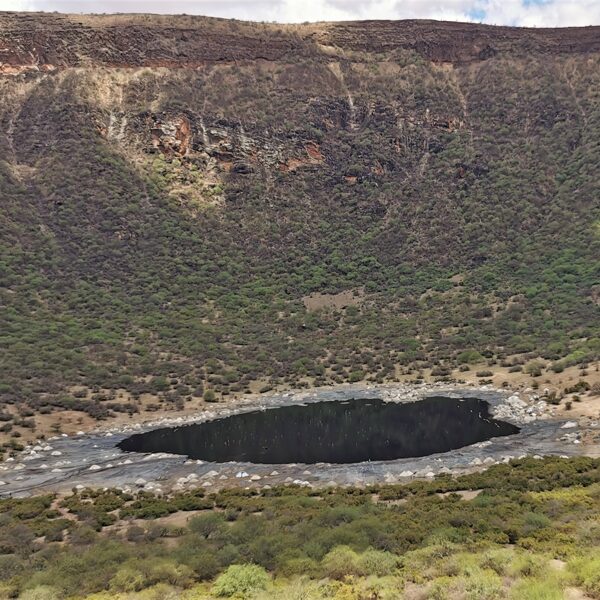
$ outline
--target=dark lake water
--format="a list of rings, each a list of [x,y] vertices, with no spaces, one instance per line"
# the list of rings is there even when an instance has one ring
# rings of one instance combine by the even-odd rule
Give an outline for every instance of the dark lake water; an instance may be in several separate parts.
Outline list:
[[[402,404],[385,402],[379,399],[319,402],[244,413],[204,423],[173,428],[165,428],[134,435],[122,441],[118,447],[125,451],[174,453],[213,462],[235,461],[272,464],[329,462],[334,463],[350,463],[416,457],[452,450],[495,437],[519,433],[519,428],[511,424],[495,420],[489,415],[487,402],[475,398],[457,399],[442,397],[431,397],[420,401]]]

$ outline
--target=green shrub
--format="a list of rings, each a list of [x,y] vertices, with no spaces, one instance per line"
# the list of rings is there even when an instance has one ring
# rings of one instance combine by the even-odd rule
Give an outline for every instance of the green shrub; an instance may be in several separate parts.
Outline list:
[[[42,585],[25,591],[19,596],[19,600],[59,600],[63,597],[56,588],[50,586]]]
[[[493,376],[493,372],[489,370],[482,370],[476,372],[476,376],[480,378],[492,377]]]
[[[514,558],[514,553],[512,550],[505,548],[487,550],[483,555],[480,564],[482,568],[492,570],[498,575],[503,576],[507,574],[510,566]]]
[[[586,593],[595,598],[600,598],[600,558],[591,556],[576,559],[568,563],[569,571],[573,573],[576,583],[584,589]]]
[[[258,592],[252,596],[252,600],[318,600],[331,597],[332,587],[328,582],[324,582],[312,581],[306,577],[299,577],[283,586]],[[382,596],[382,600],[387,600],[387,596]],[[347,597],[343,596],[340,600]]]
[[[483,357],[478,350],[470,349],[472,350],[466,350],[460,353],[457,358],[459,364],[472,364],[477,363],[483,361]]]
[[[447,576],[434,579],[429,585],[427,589],[427,600],[447,600],[452,597],[452,587],[456,582],[456,580]]]
[[[527,578],[517,582],[511,589],[510,594],[511,600],[564,600],[562,587],[555,578],[535,579]]]
[[[248,598],[257,591],[264,590],[270,582],[270,578],[265,569],[257,565],[251,564],[246,564],[242,565],[232,565],[222,574],[216,580],[212,588],[213,594],[220,597],[233,597]]]
[[[197,534],[206,539],[220,530],[225,526],[225,519],[222,513],[217,513],[213,511],[193,517],[189,522],[189,528],[192,532]]]
[[[186,587],[192,584],[194,578],[192,569],[188,566],[184,564],[177,564],[173,561],[168,559],[163,559],[159,560],[153,560],[143,564],[147,573],[147,579],[151,584],[162,583],[167,583],[179,587]]]
[[[10,554],[0,555],[0,580],[7,580],[20,573],[25,569],[25,565],[17,556]]]
[[[327,576],[334,579],[342,579],[349,575],[354,575],[359,573],[359,557],[357,553],[348,546],[337,546],[324,556],[322,563],[323,573]]]
[[[473,569],[462,580],[465,593],[465,597],[469,600],[493,600],[504,597],[502,581],[493,571],[489,570]]]
[[[362,370],[355,370],[350,373],[349,378],[349,382],[354,383],[358,382],[364,379],[366,373]]]
[[[187,558],[186,562],[191,569],[193,569],[196,578],[201,581],[207,580],[211,579],[217,575],[221,569],[221,563],[215,555],[214,553],[206,550],[207,551],[197,551]]]
[[[523,372],[532,376],[533,377],[538,377],[542,375],[542,369],[546,366],[542,362],[534,360],[526,364],[523,369]]]
[[[369,549],[358,556],[356,563],[357,569],[360,574],[364,576],[374,575],[379,576],[384,576],[391,575],[397,570],[399,562],[399,558],[390,552]]]
[[[208,389],[204,391],[203,397],[204,401],[209,402],[216,402],[217,398],[214,390],[212,389]]]
[[[542,556],[538,556],[531,553],[521,552],[515,556],[510,565],[508,570],[509,574],[516,578],[521,577],[535,577],[540,575],[548,569],[548,560]]]
[[[302,575],[306,575],[311,576],[319,572],[319,565],[314,559],[307,557],[300,557],[296,558],[293,558],[286,560],[279,570],[283,576]]]
[[[135,592],[144,588],[148,583],[146,577],[135,567],[126,566],[119,569],[111,579],[109,585],[111,590],[117,592]]]
[[[183,596],[179,589],[166,584],[159,583],[158,584],[146,589],[135,595],[135,600],[183,600],[184,597],[188,600],[194,600],[191,596]],[[203,600],[207,598],[206,594],[196,597],[196,600]]]
[[[551,523],[551,521],[546,515],[539,513],[529,512],[524,515],[524,531],[527,535],[534,531],[548,527]]]

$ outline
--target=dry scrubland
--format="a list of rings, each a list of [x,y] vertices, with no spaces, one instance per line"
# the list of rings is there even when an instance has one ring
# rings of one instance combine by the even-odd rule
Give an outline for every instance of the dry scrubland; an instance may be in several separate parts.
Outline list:
[[[584,458],[535,460],[530,458],[455,479],[445,475],[428,482],[343,489],[313,490],[294,486],[260,490],[233,489],[210,494],[200,490],[159,498],[142,491],[132,495],[114,491],[82,491],[62,497],[44,496],[23,500],[7,500],[0,502],[0,589],[5,596],[26,599],[197,599],[204,598],[373,600],[378,599],[550,600],[600,598],[600,515],[599,459]]]
[[[0,14],[0,192],[3,203],[0,227],[2,381],[0,387],[2,439],[15,446],[54,427],[58,413],[65,431],[88,429],[97,420],[138,418],[140,409],[186,411],[202,402],[272,389],[425,376],[471,379],[458,368],[466,362],[483,371],[539,359],[552,371],[594,364],[599,353],[600,159],[600,53],[598,29],[530,30],[425,22],[330,24],[284,27],[188,17],[23,15]],[[518,375],[494,376],[501,383]]]

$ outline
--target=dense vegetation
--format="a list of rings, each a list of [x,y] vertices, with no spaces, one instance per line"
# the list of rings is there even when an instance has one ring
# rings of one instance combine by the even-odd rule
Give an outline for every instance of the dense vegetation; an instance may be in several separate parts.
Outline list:
[[[181,598],[194,599],[233,596],[239,598],[353,599],[434,598],[549,600],[562,598],[565,587],[577,587],[592,598],[600,598],[600,522],[600,461],[586,458],[567,459],[521,460],[455,479],[445,476],[404,486],[315,490],[291,486],[259,491],[236,489],[207,494],[200,490],[160,498],[142,491],[132,496],[118,491],[81,491],[62,499],[50,496],[0,501],[0,576],[4,597],[51,600],[62,598]],[[177,511],[194,511],[186,523],[159,519]],[[455,491],[478,490],[474,498],[465,500]]]
[[[0,219],[1,395],[5,416],[26,422],[31,413],[75,408],[100,419],[116,411],[137,411],[143,393],[179,408],[190,398],[217,399],[224,395],[285,385],[392,379],[400,372],[434,367],[442,377],[449,367],[479,359],[519,365],[539,357],[557,369],[599,357],[600,194],[600,59],[595,55],[498,56],[466,65],[437,65],[408,50],[364,53],[340,52],[336,55],[301,55],[286,60],[215,65],[190,69],[68,69],[51,74],[26,74],[1,81],[0,186],[3,208]],[[317,311],[303,303],[310,294],[334,294],[352,289],[344,305],[325,295]]]

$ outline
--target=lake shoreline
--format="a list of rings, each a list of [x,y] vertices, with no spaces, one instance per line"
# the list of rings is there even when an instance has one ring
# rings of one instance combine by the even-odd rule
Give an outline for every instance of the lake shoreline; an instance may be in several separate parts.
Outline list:
[[[416,385],[408,384],[372,385],[356,384],[294,392],[275,393],[241,401],[235,404],[214,404],[210,409],[185,417],[155,419],[149,422],[99,428],[94,431],[69,437],[58,436],[28,447],[17,457],[0,464],[1,496],[25,496],[45,492],[66,492],[72,489],[113,487],[131,491],[142,489],[159,494],[202,487],[208,491],[231,487],[261,487],[289,484],[317,487],[403,482],[443,474],[462,474],[524,456],[560,455],[565,457],[598,453],[598,447],[581,442],[597,425],[580,426],[579,422],[566,420],[535,394],[526,396],[489,386],[471,387],[436,383]],[[302,464],[264,465],[249,463],[212,463],[188,459],[180,455],[125,453],[115,448],[118,443],[132,434],[158,428],[196,423],[259,409],[322,401],[336,401],[353,398],[379,398],[391,402],[413,402],[432,395],[479,398],[488,402],[495,417],[512,423],[522,428],[520,433],[425,457],[346,464]]]

